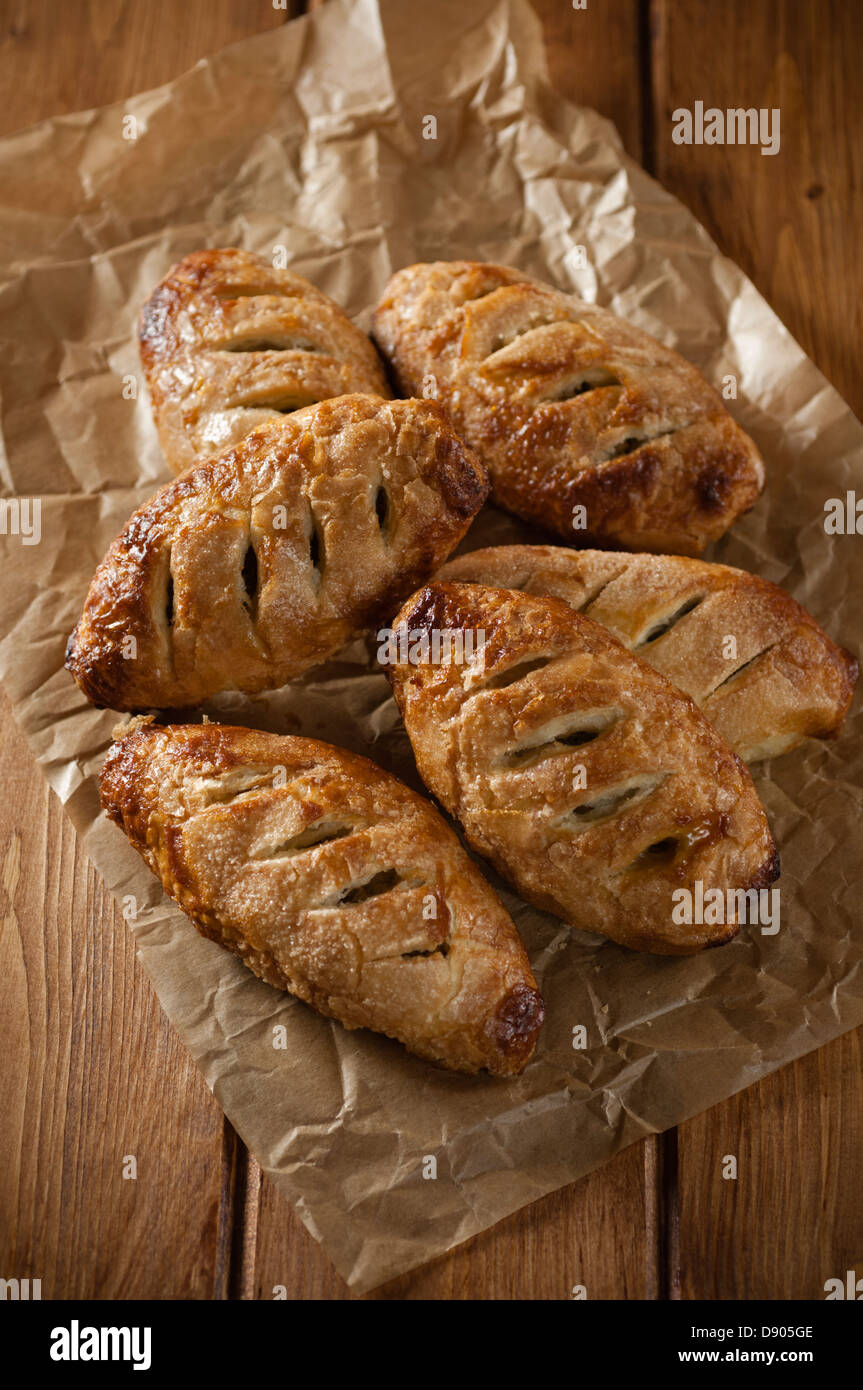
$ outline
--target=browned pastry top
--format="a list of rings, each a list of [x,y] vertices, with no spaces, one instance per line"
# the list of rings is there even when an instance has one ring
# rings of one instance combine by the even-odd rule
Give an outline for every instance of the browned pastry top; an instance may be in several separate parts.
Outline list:
[[[610,630],[629,648],[693,698],[732,749],[748,762],[785,752],[806,737],[828,737],[837,735],[852,698],[859,667],[851,654],[831,641],[805,609],[776,584],[735,568],[674,556],[632,555],[546,546],[505,546],[477,550],[451,560],[439,573],[439,579],[473,582],[535,594],[554,595]]]
[[[446,405],[458,429],[490,466],[495,501],[526,519],[562,535],[573,544],[696,554],[756,501],[765,479],[758,450],[695,367],[648,335],[605,310],[552,289],[509,267],[461,261],[418,264],[399,271],[390,281],[374,317],[373,333],[404,394],[429,394]]]
[[[675,922],[675,890],[744,890],[766,888],[778,873],[778,861],[766,817],[747,771],[688,697],[625,648],[608,630],[556,599],[462,583],[434,583],[414,594],[395,620],[410,633],[483,632],[483,659],[459,660],[453,644],[440,642],[438,663],[399,659],[388,669],[424,783],[462,825],[473,848],[490,858],[524,898],[577,927],[605,934],[625,946],[667,954],[684,954],[730,939],[738,929],[735,899],[723,922]]]
[[[201,250],[184,258],[155,289],[141,311],[139,329],[140,350],[162,448],[171,467],[178,473],[236,443],[263,421],[328,398],[359,391],[389,397],[385,373],[373,345],[332,300],[300,276],[276,268],[260,257],[235,248]]]
[[[359,394],[326,401],[254,431],[219,459],[208,461],[165,486],[133,516],[95,573],[82,617],[70,641],[66,664],[91,702],[124,710],[181,707],[200,703],[224,688],[251,692],[275,687],[331,655],[356,631],[384,616],[445,560],[486,498],[487,480],[481,464],[455,434],[442,408],[432,401],[388,401]]]
[[[364,758],[313,740],[212,724],[162,727],[143,721],[110,750],[101,777],[102,805],[201,932],[240,956],[253,972],[351,1028],[366,1027],[398,1039],[420,1056],[469,1073],[484,1068],[501,1077],[519,1072],[531,1057],[543,1016],[542,1002],[525,953],[511,919],[438,813],[425,800]]]

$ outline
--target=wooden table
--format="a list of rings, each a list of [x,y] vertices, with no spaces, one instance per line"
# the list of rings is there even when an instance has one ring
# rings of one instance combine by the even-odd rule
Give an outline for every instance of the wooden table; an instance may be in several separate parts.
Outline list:
[[[4,707],[0,746],[0,860],[0,1040],[3,1056],[0,1146],[0,1276],[41,1278],[43,1298],[270,1298],[278,1284],[294,1299],[350,1297],[328,1260],[250,1159],[160,1011],[118,910],[105,893]],[[821,369],[861,415],[863,383],[858,364],[863,331],[863,263],[857,241],[863,221],[863,83],[863,8],[851,0],[725,0],[589,0],[583,12],[563,0],[534,0],[545,29],[552,78],[559,92],[612,118],[630,151],[699,217],[727,253],[741,264]],[[824,1298],[824,1278],[863,1265],[863,1030],[857,1030],[666,1135],[633,1146],[590,1177],[533,1205],[447,1257],[376,1292],[378,1298],[567,1298],[578,1283],[594,1298]],[[0,89],[14,97],[0,115],[0,134],[53,114],[106,103],[169,80],[207,53],[292,17],[260,0],[0,0]],[[698,101],[718,106],[781,107],[782,153],[763,157],[757,147],[674,145],[670,112]],[[122,1181],[123,1155],[137,1155],[138,1181]],[[722,1158],[738,1155],[739,1180],[723,1181]]]

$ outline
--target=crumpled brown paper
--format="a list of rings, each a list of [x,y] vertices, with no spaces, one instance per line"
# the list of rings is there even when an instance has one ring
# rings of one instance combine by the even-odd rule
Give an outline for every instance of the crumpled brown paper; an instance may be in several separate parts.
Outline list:
[[[814,744],[755,771],[783,856],[781,932],[771,938],[750,927],[725,948],[688,959],[646,958],[573,932],[521,903],[490,874],[523,934],[548,1005],[537,1058],[520,1079],[506,1083],[439,1072],[371,1033],[349,1033],[255,979],[237,960],[198,936],[98,808],[96,775],[117,716],[90,710],[63,668],[63,652],[97,561],[130,512],[167,477],[143,392],[126,399],[139,372],[134,333],[137,306],[178,257],[200,246],[241,245],[266,255],[283,246],[290,265],[332,295],[363,325],[390,272],[413,260],[460,257],[503,260],[609,306],[693,359],[714,383],[733,373],[740,384],[733,412],[759,443],[768,464],[767,494],[714,555],[786,585],[847,646],[862,646],[863,541],[824,534],[824,500],[843,496],[861,474],[863,429],[749,284],[680,205],[625,156],[613,127],[592,112],[571,107],[547,87],[539,23],[525,4],[496,0],[403,6],[398,0],[335,0],[312,16],[223,51],[171,84],[122,104],[47,122],[0,142],[0,413],[4,493],[41,500],[41,542],[3,535],[1,672],[21,727],[111,890],[139,906],[132,930],[159,997],[235,1127],[355,1290],[364,1290],[452,1247],[531,1200],[575,1179],[642,1135],[668,1128],[862,1021],[863,792],[857,711],[837,745]],[[360,639],[327,667],[267,698],[225,697],[208,711],[218,718],[320,737],[368,754],[418,787],[418,777],[386,683]],[[520,524],[490,510],[472,527],[468,547],[531,536]],[[273,1049],[273,1024],[286,1026],[288,1050]],[[437,1158],[437,1180],[422,1177],[425,1155]],[[572,1048],[575,1026],[587,1027],[587,1049]],[[423,139],[424,117],[436,117],[436,139]]]

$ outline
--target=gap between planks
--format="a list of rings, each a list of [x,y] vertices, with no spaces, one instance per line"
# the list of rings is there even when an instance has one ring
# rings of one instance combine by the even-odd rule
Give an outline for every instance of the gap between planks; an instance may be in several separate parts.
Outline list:
[[[223,1118],[222,1163],[216,1253],[212,1296],[214,1300],[255,1300],[255,1278],[261,1191],[261,1171],[260,1167],[228,1120]]]
[[[680,1208],[678,1182],[678,1132],[676,1127],[645,1139],[643,1146],[645,1179],[645,1241],[646,1247],[645,1298],[649,1300],[679,1300],[681,1296],[680,1253]],[[656,177],[656,145],[657,103],[662,91],[662,51],[661,8],[654,0],[637,0],[637,27],[639,54],[642,166],[651,176]]]
[[[646,1248],[645,1299],[650,1300],[681,1300],[680,1253],[680,1222],[678,1180],[678,1153],[677,1130],[673,1128],[664,1133],[651,1136],[643,1141],[645,1181],[645,1242]]]

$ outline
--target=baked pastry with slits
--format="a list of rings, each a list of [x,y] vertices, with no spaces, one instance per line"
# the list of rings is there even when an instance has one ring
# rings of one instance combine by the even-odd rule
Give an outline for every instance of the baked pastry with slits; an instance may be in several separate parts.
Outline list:
[[[493,862],[525,899],[576,927],[604,934],[627,947],[664,954],[688,954],[736,935],[745,892],[769,887],[778,873],[778,859],[767,821],[748,772],[686,695],[624,647],[607,630],[559,600],[469,584],[435,583],[413,595],[395,620],[414,636],[415,662],[398,657],[388,670],[420,773],[430,790],[462,825],[471,845]],[[473,630],[472,659],[461,661],[457,642],[428,642],[428,660],[416,634],[455,633]],[[708,913],[698,909],[699,893],[710,906]]]
[[[523,947],[511,919],[438,813],[422,798],[364,758],[313,740],[216,725],[160,727],[146,721],[128,731],[110,751],[101,776],[102,805],[202,934],[238,955],[255,974],[351,1029],[365,1027],[401,1041],[412,1052],[456,1070],[508,1076],[520,1072],[532,1055],[544,1008]]]
[[[460,261],[413,265],[391,279],[374,317],[373,332],[403,394],[433,396],[447,407],[460,434],[477,449],[491,471],[494,500],[520,517],[559,534],[575,545],[697,554],[757,500],[765,480],[760,453],[695,367],[648,335],[605,310],[566,295],[505,266]]]
[[[306,280],[245,251],[231,248],[198,251],[184,258],[155,289],[139,315],[139,345],[160,440],[167,461],[176,473],[238,442],[257,425],[280,414],[339,395],[360,392],[390,396],[385,374],[373,345],[334,302]]]
[[[852,654],[833,643],[806,610],[778,586],[746,572],[721,565],[674,556],[630,555],[548,546],[503,546],[478,550],[455,558],[442,568],[437,578],[556,596],[610,630],[627,647],[692,697],[731,748],[747,762],[784,753],[808,737],[837,737],[853,695],[859,667]]]
[[[182,707],[196,704],[227,688],[251,692],[276,687],[330,656],[355,632],[391,615],[397,604],[445,560],[484,501],[488,484],[482,465],[456,435],[440,405],[422,401],[385,401],[365,394],[335,398],[259,428],[218,459],[208,461],[165,486],[133,516],[95,573],[82,617],[68,645],[67,665],[91,703],[123,710]]]

